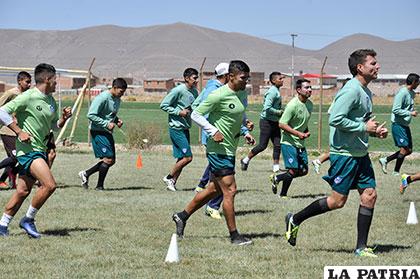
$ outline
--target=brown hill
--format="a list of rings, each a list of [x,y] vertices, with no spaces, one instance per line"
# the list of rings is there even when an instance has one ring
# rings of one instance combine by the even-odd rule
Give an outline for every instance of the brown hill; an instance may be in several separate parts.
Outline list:
[[[37,31],[6,29],[0,29],[1,42],[0,47],[0,66],[11,66],[32,67],[38,63],[45,62],[53,64],[59,68],[69,68],[86,69],[92,57],[97,57],[93,72],[100,76],[132,76],[137,79],[157,77],[180,77],[184,68],[191,66],[199,68],[203,58],[208,57],[204,69],[211,71],[218,62],[241,58],[248,63],[253,71],[263,71],[267,74],[274,70],[290,72],[292,47],[240,33],[230,33],[182,23],[171,24],[137,28],[131,28],[107,25],[68,31]],[[356,34],[342,39],[317,51],[295,48],[295,72],[301,70],[305,72],[319,72],[324,56],[329,56],[326,71],[333,74],[347,74],[347,57],[352,50],[362,47],[373,48],[377,51],[382,67],[381,73],[406,73],[410,71],[420,72],[420,39],[396,42],[365,34]]]

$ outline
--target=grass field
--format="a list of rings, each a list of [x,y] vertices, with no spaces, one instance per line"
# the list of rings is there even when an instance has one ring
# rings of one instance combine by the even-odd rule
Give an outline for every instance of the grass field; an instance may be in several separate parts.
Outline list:
[[[119,115],[125,122],[124,132],[130,132],[130,125],[152,125],[156,126],[160,134],[162,144],[170,144],[167,128],[167,114],[159,109],[159,104],[155,103],[123,102],[120,110]],[[311,133],[311,137],[307,140],[306,144],[308,149],[317,149],[318,143],[318,107],[316,104],[309,125],[309,129]],[[73,141],[80,142],[87,142],[87,133],[88,121],[86,116],[87,112],[87,106],[85,103],[81,112],[78,124]],[[259,116],[261,109],[261,104],[251,104],[248,109],[247,116],[254,122],[255,126],[253,134],[258,143],[259,135]],[[375,151],[394,151],[395,147],[391,136],[384,140],[376,140],[374,139],[370,141],[370,150]],[[382,122],[387,121],[387,127],[390,129],[391,122],[390,117],[391,106],[375,106],[374,111],[377,121]],[[323,111],[322,138],[322,147],[325,151],[328,145],[329,128],[328,125],[328,117],[326,113],[328,106],[324,106],[322,110]],[[420,138],[420,119],[414,119],[411,124],[411,128],[414,144],[415,151]],[[198,128],[194,123],[190,131],[192,144],[198,144]],[[115,131],[114,135],[117,143],[126,143],[126,139],[122,133]],[[71,105],[71,102],[66,102],[62,105]],[[67,136],[70,130],[68,129]]]
[[[343,209],[310,219],[301,226],[296,247],[292,248],[283,237],[284,229],[284,215],[289,211],[295,212],[330,191],[329,186],[311,170],[308,176],[295,180],[289,192],[291,199],[281,200],[272,194],[267,178],[271,167],[270,157],[263,153],[252,161],[247,172],[237,171],[238,193],[235,201],[238,229],[254,240],[254,245],[246,247],[237,247],[230,244],[224,220],[214,220],[204,215],[201,209],[189,219],[184,239],[178,242],[182,261],[177,264],[165,264],[164,260],[172,233],[176,230],[170,215],[175,211],[181,210],[194,195],[193,190],[206,164],[205,158],[197,153],[193,162],[184,171],[178,183],[179,192],[167,192],[161,180],[175,161],[168,152],[143,152],[144,167],[138,171],[135,167],[136,152],[119,152],[116,165],[110,170],[105,185],[107,191],[82,190],[76,173],[96,162],[91,152],[71,153],[59,151],[53,170],[59,188],[38,214],[37,225],[43,236],[40,240],[29,239],[18,227],[18,222],[28,208],[29,198],[23,205],[10,226],[10,237],[0,239],[0,278],[322,278],[324,265],[418,265],[420,261],[420,225],[405,225],[410,201],[414,201],[420,208],[420,183],[412,184],[403,197],[398,191],[399,178],[381,174],[376,159],[374,163],[378,186],[378,199],[369,240],[369,245],[377,245],[378,259],[356,258],[352,253],[356,240],[356,219],[358,207],[358,194],[352,193],[347,204]],[[411,172],[419,171],[419,161],[407,161],[403,166],[404,171]],[[0,205],[4,206],[13,191],[0,191]],[[91,178],[91,188],[96,184],[96,175]],[[323,172],[329,167],[325,164]]]

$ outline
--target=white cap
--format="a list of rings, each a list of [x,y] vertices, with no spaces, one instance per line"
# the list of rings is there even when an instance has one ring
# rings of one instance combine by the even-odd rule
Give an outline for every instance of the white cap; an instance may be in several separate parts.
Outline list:
[[[221,62],[223,63],[219,63],[215,68],[215,72],[216,76],[221,76],[227,74],[228,74],[229,67],[229,63]]]

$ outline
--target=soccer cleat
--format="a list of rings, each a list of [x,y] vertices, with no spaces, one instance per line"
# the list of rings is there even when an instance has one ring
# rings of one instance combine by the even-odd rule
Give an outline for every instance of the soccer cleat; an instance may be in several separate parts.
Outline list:
[[[244,160],[242,158],[240,161],[241,166],[241,170],[243,171],[247,171],[248,167],[248,164],[242,161]]]
[[[176,233],[179,238],[183,238],[184,234],[184,230],[186,225],[186,222],[185,222],[179,217],[177,213],[174,213],[172,216],[172,218],[176,225]]]
[[[387,174],[387,160],[384,156],[384,158],[380,158],[379,161],[380,164],[383,172],[385,174]]]
[[[293,223],[291,220],[293,216],[293,214],[292,213],[288,213],[285,218],[286,227],[286,231],[285,236],[286,239],[290,245],[294,246],[296,245],[296,241],[297,235],[299,228],[299,226],[293,224]]]
[[[375,258],[379,257],[375,254],[373,249],[371,248],[365,247],[367,248],[359,248],[354,251],[355,255],[359,257],[371,257]]]
[[[41,235],[37,230],[36,226],[35,225],[35,220],[27,217],[26,216],[22,218],[19,224],[20,227],[24,230],[25,230],[28,235],[33,238],[40,238],[41,236]]]
[[[279,164],[274,164],[272,168],[274,174],[275,173],[276,173],[280,171],[280,167]]]
[[[167,190],[175,192],[176,191],[175,180],[171,178],[172,179],[168,179],[165,175],[165,177],[163,177],[163,180],[167,187]]]
[[[270,175],[269,179],[271,183],[271,187],[273,194],[277,194],[277,187],[279,182],[278,182],[276,178],[276,174],[271,174],[273,175]]]
[[[0,236],[7,236],[9,235],[8,228],[9,227],[5,226],[0,225]]]
[[[98,191],[104,191],[104,187],[96,187],[95,190]]]
[[[279,195],[279,198],[283,200],[287,200],[290,198],[287,196]]]
[[[393,171],[392,174],[394,176],[400,176],[400,173],[395,171]]]
[[[81,180],[81,185],[84,189],[88,189],[89,185],[88,187],[88,177],[86,173],[86,171],[80,171],[78,174]]]
[[[212,208],[211,207],[207,205],[205,208],[205,213],[208,217],[209,216],[214,219],[222,219],[221,215],[220,214],[219,210]]]
[[[405,191],[408,186],[409,185],[407,180],[408,176],[407,174],[402,174],[401,179],[401,184],[399,189],[400,193],[400,194],[404,194]]]
[[[320,169],[321,165],[318,159],[315,160],[314,161],[313,159],[312,164],[314,168],[314,171],[318,174],[320,174]]]
[[[1,181],[0,184],[0,190],[6,190],[11,188],[9,186],[6,182],[2,181]]]
[[[232,244],[240,246],[249,245],[253,244],[253,241],[251,239],[247,238],[242,235],[238,235],[238,236],[232,239],[231,238],[231,242]]]

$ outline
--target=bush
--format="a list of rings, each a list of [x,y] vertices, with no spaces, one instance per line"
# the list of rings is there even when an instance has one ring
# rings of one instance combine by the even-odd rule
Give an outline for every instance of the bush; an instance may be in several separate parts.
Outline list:
[[[155,124],[142,124],[144,125],[136,124],[132,124],[127,127],[127,142],[128,148],[144,149],[148,149],[152,146],[162,144],[162,135],[161,130],[159,126]]]

